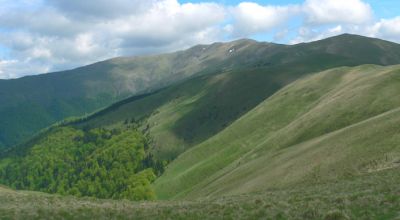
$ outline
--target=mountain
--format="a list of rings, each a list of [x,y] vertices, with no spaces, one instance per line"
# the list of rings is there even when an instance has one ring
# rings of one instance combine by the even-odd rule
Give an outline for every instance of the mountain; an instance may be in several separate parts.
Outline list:
[[[226,44],[218,43],[211,45],[197,46],[190,49],[169,54],[143,57],[124,57],[108,60],[72,70],[26,77],[8,80],[0,80],[0,134],[0,146],[10,147],[27,139],[40,130],[54,123],[67,117],[88,114],[96,110],[133,95],[147,93],[183,80],[194,75],[218,72],[228,68],[232,68],[242,64],[234,62],[228,51],[234,44],[238,50],[243,47],[248,47],[257,43],[249,40],[242,40]],[[262,44],[265,51],[275,50],[275,44]]]
[[[385,41],[349,35],[344,35],[312,43],[288,46],[285,52],[280,52],[265,60],[279,60],[267,66],[252,68],[235,69],[217,74],[199,76],[169,87],[144,97],[133,97],[91,116],[85,120],[73,124],[81,128],[112,127],[122,123],[126,120],[145,118],[151,134],[154,139],[155,148],[152,153],[162,160],[173,160],[182,152],[208,139],[227,127],[233,122],[252,109],[283,87],[297,79],[316,72],[333,67],[347,65],[351,66],[356,63],[372,63],[373,59],[380,60],[383,56],[376,51],[377,57],[362,53],[363,58],[358,57],[350,58],[356,54],[346,55],[344,51],[348,49],[347,53],[353,53],[356,47],[360,47],[363,43],[365,48],[388,48],[384,49],[396,54]],[[333,55],[324,51],[334,50],[331,48],[337,48],[338,55]]]
[[[160,113],[148,113],[139,119],[131,118],[137,113],[122,110],[132,108],[131,102],[144,102],[153,96],[161,96],[168,88],[155,93],[126,100],[88,117],[56,125],[30,141],[25,147],[1,156],[0,165],[1,183],[17,175],[17,184],[36,183],[31,185],[18,185],[14,188],[33,189],[40,187],[63,189],[74,186],[82,187],[82,192],[95,192],[99,189],[128,189],[127,197],[94,195],[101,198],[127,198],[135,201],[135,195],[153,191],[158,199],[169,199],[164,201],[131,202],[127,200],[104,200],[96,198],[81,198],[61,195],[81,195],[66,191],[57,191],[58,195],[26,191],[17,191],[0,186],[0,218],[44,218],[51,216],[56,218],[183,219],[257,219],[262,218],[283,219],[392,219],[398,216],[399,199],[400,123],[400,100],[397,95],[400,91],[400,65],[388,66],[362,65],[355,67],[340,67],[306,75],[285,86],[266,98],[216,134],[182,153],[170,162],[150,186],[149,174],[141,174],[144,168],[156,168],[152,166],[145,166],[135,169],[136,164],[155,164],[145,162],[143,155],[150,155],[152,145],[149,118],[167,111],[167,107],[156,108]],[[58,181],[60,177],[67,177],[73,180],[85,180],[86,184],[80,184]],[[190,83],[202,82],[195,78],[181,84],[196,90]],[[75,160],[81,161],[76,168],[80,171],[69,173]],[[131,175],[128,180],[132,185],[123,182],[124,175]],[[102,169],[108,169],[104,175]],[[113,114],[117,111],[124,114]]]
[[[340,66],[354,66],[362,64],[373,64],[388,65],[400,63],[400,45],[393,43],[376,39],[352,35],[343,35],[311,43],[292,45],[280,45],[249,40],[240,40],[228,43],[217,43],[209,45],[199,45],[184,51],[154,56],[123,58],[116,58],[72,70],[0,81],[0,146],[9,147],[27,140],[40,130],[55,122],[71,116],[81,116],[87,114],[130,96],[152,92],[181,82],[194,77],[205,77],[230,72],[242,73],[246,72],[261,75],[270,75],[270,77],[261,76],[253,80],[261,79],[260,84],[257,88],[261,87],[262,81],[271,84],[261,92],[270,91],[255,98],[248,103],[246,108],[251,108],[278,89],[307,73]],[[243,114],[247,110],[239,110],[235,107],[230,116],[225,115],[210,129],[209,125],[198,129],[203,130],[203,137],[192,137],[188,134],[184,134],[184,143],[190,146],[200,142],[221,129],[221,125],[226,125]],[[234,86],[234,82],[228,82],[226,86]],[[184,126],[176,129],[183,130]],[[177,131],[183,134],[186,131]]]
[[[2,156],[0,163],[0,179],[2,184],[11,185],[16,188],[82,195],[94,195],[105,198],[118,197],[112,193],[108,194],[118,179],[141,178],[122,173],[133,166],[131,174],[138,174],[147,168],[155,168],[157,163],[162,165],[153,186],[158,199],[187,198],[191,199],[207,196],[235,195],[307,182],[329,181],[398,166],[400,151],[396,148],[399,142],[400,99],[396,96],[400,91],[400,65],[390,66],[363,65],[356,67],[341,67],[307,75],[289,84],[266,98],[254,107],[244,101],[239,95],[246,91],[255,96],[259,92],[266,95],[269,90],[239,90],[230,88],[224,91],[240,91],[231,96],[227,93],[223,93],[228,102],[222,101],[222,96],[215,96],[213,87],[197,87],[196,83],[203,85],[220,85],[218,79],[239,73],[231,72],[210,76],[202,76],[208,81],[202,81],[197,78],[130,102],[117,104],[90,117],[58,125],[43,133],[22,148],[15,148]],[[175,126],[188,115],[185,122],[189,132],[216,127],[211,123],[200,124],[204,121],[221,121],[218,114],[227,114],[236,108],[244,111],[238,119],[228,115],[231,122],[210,132],[188,133],[193,135],[192,146],[179,145],[174,136]],[[148,138],[147,148],[129,139],[130,126]],[[128,165],[131,160],[120,153],[125,152],[143,152],[132,155],[136,165]],[[166,103],[159,100],[165,94],[172,94],[173,100]],[[254,73],[245,73],[241,85],[258,85],[244,83],[246,78]],[[202,106],[209,107],[205,118],[198,117],[204,112]],[[110,186],[104,185],[100,180],[110,179]],[[178,90],[184,93],[182,97],[174,96]],[[214,108],[210,100],[223,106]],[[194,90],[194,96],[190,95],[188,88]],[[142,114],[141,109],[153,110]],[[202,98],[207,94],[214,98]],[[78,186],[79,194],[75,190],[73,186]],[[158,108],[149,108],[156,103]],[[164,165],[170,161],[164,172]],[[246,105],[249,110],[242,110]],[[235,101],[236,105],[229,104]]]
[[[61,121],[41,131],[25,142],[0,152],[0,183],[12,188],[0,187],[0,218],[15,218],[17,208],[21,218],[56,216],[63,218],[135,218],[177,219],[232,218],[255,219],[265,217],[276,219],[298,218],[309,219],[332,219],[393,218],[398,215],[398,170],[400,166],[400,64],[390,65],[400,59],[397,44],[353,35],[343,35],[315,42],[290,46],[263,43],[247,40],[241,40],[229,43],[198,46],[179,53],[201,53],[209,49],[213,51],[206,55],[207,63],[199,63],[197,71],[189,71],[179,78],[158,81],[165,84],[152,84],[138,94],[114,103],[91,114]],[[156,200],[134,204],[129,200]],[[53,74],[38,76],[47,78]],[[195,59],[190,55],[185,59]]]
[[[61,136],[56,128],[42,134],[22,148],[14,148],[10,155],[17,153],[23,157],[14,164],[9,165],[2,177],[7,177],[5,184],[17,184],[22,175],[13,180],[11,173],[18,174],[20,169],[25,170],[36,165],[27,163],[25,168],[11,169],[11,167],[24,165],[24,160],[42,163],[37,158],[46,158],[48,153],[50,158],[63,163],[66,150],[71,151],[71,157],[77,154],[86,158],[84,153],[72,149],[94,149],[88,151],[87,157],[94,158],[93,152],[102,152],[103,143],[113,136],[98,134],[92,142],[91,133],[97,129],[108,129],[112,134],[115,129],[123,130],[132,123],[136,129],[148,134],[151,144],[145,153],[152,156],[157,161],[173,161],[165,172],[155,183],[156,194],[161,198],[166,198],[190,195],[227,193],[248,192],[235,185],[232,186],[233,192],[225,188],[237,182],[230,179],[247,173],[256,175],[257,170],[265,170],[265,179],[275,175],[289,175],[285,172],[266,174],[278,170],[277,164],[287,164],[283,161],[271,162],[280,158],[284,160],[294,153],[286,149],[295,149],[295,154],[300,149],[322,148],[322,142],[329,148],[335,139],[346,140],[343,136],[348,133],[357,133],[358,128],[360,135],[369,134],[360,141],[368,140],[368,137],[378,138],[384,146],[383,135],[369,135],[370,124],[379,125],[383,122],[381,130],[385,130],[389,122],[397,123],[397,109],[400,104],[396,95],[399,91],[399,66],[387,66],[363,65],[358,67],[343,67],[331,69],[317,74],[308,74],[283,88],[279,89],[293,73],[283,67],[278,79],[274,73],[267,70],[241,71],[230,71],[219,74],[201,76],[145,96],[134,97],[114,105],[91,116],[56,126],[61,128]],[[308,168],[296,165],[299,170],[292,179],[287,176],[282,181],[254,183],[246,190],[251,190],[298,181],[315,169],[307,162]],[[366,143],[352,142],[351,137],[348,141],[355,148],[359,143],[362,148]],[[245,185],[254,178],[245,177],[239,185]],[[389,135],[398,130],[392,125],[386,133]],[[32,183],[21,182],[16,188],[24,188]],[[299,163],[310,156],[306,154],[299,158]],[[69,127],[73,127],[72,135],[68,135]],[[87,162],[85,158],[79,158],[78,161]],[[342,172],[347,169],[334,168]],[[223,187],[216,185],[220,180]],[[289,163],[296,162],[292,157]],[[272,163],[264,164],[265,159]],[[348,146],[344,142],[341,147]],[[38,154],[43,151],[47,154]],[[54,166],[44,165],[50,168]]]

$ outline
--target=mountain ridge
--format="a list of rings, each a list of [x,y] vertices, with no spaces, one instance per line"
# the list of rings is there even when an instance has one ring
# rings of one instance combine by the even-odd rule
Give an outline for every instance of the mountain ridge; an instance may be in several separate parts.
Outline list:
[[[277,45],[245,40],[224,44],[200,45],[174,54],[135,58],[134,62],[127,57],[95,65],[104,75],[113,74],[104,82],[109,90],[100,90],[116,95],[137,87],[128,83],[148,74],[160,73],[159,78],[147,78],[140,82],[159,80],[159,87],[147,85],[149,89],[107,104],[105,98],[97,96],[96,89],[104,85],[86,75],[97,75],[90,67],[74,73],[71,82],[78,81],[74,76],[83,76],[83,84],[88,83],[81,91],[71,91],[60,81],[58,89],[46,88],[52,81],[37,80],[48,90],[57,94],[49,94],[50,112],[59,113],[58,106],[50,101],[56,99],[64,110],[75,111],[68,99],[63,100],[56,97],[97,97],[105,107],[93,107],[95,112],[57,122],[22,144],[15,145],[0,153],[0,184],[6,184],[10,189],[0,186],[0,209],[21,203],[21,209],[32,206],[39,210],[41,202],[50,200],[73,209],[68,216],[99,216],[104,212],[115,213],[123,211],[128,216],[170,218],[258,218],[262,217],[320,219],[385,217],[390,218],[398,215],[397,208],[400,200],[396,197],[400,156],[400,86],[400,45],[378,39],[349,35],[342,35],[315,42],[293,45]],[[160,200],[138,203],[123,201],[99,200],[95,199]],[[52,206],[50,212],[60,217],[66,211]],[[20,99],[47,102],[40,96],[24,97]],[[40,191],[59,195],[49,195],[15,189]],[[77,205],[90,201],[84,209],[76,210]],[[28,103],[23,110],[30,112],[34,106]],[[112,203],[115,209],[100,210]],[[19,199],[9,204],[9,197]],[[172,81],[161,80],[175,75]],[[85,100],[77,100],[78,104],[85,105]],[[14,210],[5,214],[13,216]],[[36,217],[46,212],[38,211]],[[76,198],[84,196],[97,198]]]
[[[208,45],[198,45],[191,48],[173,53],[151,56],[131,58],[127,57],[111,59],[71,70],[7,80],[0,80],[0,122],[0,146],[7,147],[20,143],[30,138],[33,134],[50,125],[67,117],[84,115],[92,112],[134,95],[148,93],[189,79],[195,76],[213,74],[230,71],[246,71],[259,69],[263,71],[267,69],[278,72],[282,65],[295,66],[299,72],[307,72],[312,68],[316,71],[343,65],[348,66],[354,66],[367,63],[387,65],[400,63],[400,45],[386,41],[354,35],[341,35],[318,41],[294,45],[282,45],[245,39],[226,43],[219,43]],[[293,74],[291,81],[298,77]]]
[[[261,102],[206,139],[182,151],[170,162],[165,171],[153,184],[158,199],[190,199],[208,197],[213,198],[267,190],[301,184],[309,185],[324,181],[339,181],[348,175],[355,176],[394,167],[400,156],[400,152],[393,144],[398,143],[399,115],[400,104],[395,94],[399,92],[398,84],[400,69],[400,65],[388,66],[363,65],[355,67],[340,67],[306,75],[278,90]],[[132,103],[126,102],[102,115],[87,119],[83,118],[83,127],[75,122],[57,125],[55,131],[72,130],[91,133],[96,131],[118,133],[123,128],[132,126],[146,133],[150,139],[156,135],[152,117],[170,112],[164,107],[159,108],[159,113],[152,112],[140,120],[128,117],[136,112],[120,115],[120,108]],[[0,162],[0,175],[15,166],[9,164],[14,156],[20,159],[22,164],[30,161],[24,162],[24,158],[35,157],[35,152],[40,152],[41,144],[49,140],[59,140],[56,133],[50,130],[27,147],[25,153],[20,155],[2,155]],[[195,87],[192,83],[203,85],[221,78],[223,75],[201,76],[206,79],[212,78],[204,82],[197,79],[190,80],[175,88],[169,89],[135,100],[130,100],[134,105],[154,96],[162,97],[165,92],[176,90],[182,92],[182,88],[192,88],[194,92],[214,90],[207,87]],[[84,125],[103,116],[108,118],[115,114],[122,117],[108,126],[100,124],[90,126]],[[159,157],[155,148],[149,147],[147,152],[156,160],[165,162],[165,158]],[[192,126],[198,122],[192,116]],[[56,146],[50,142],[43,146]],[[243,79],[243,74],[235,73]],[[74,142],[83,138],[73,138]],[[161,145],[161,150],[168,145]]]

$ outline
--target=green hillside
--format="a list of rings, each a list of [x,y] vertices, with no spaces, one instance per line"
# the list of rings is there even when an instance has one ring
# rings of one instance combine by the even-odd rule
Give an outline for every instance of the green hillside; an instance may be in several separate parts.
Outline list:
[[[233,71],[252,72],[267,72],[272,75],[274,79],[268,78],[272,85],[269,89],[275,91],[305,73],[340,66],[353,66],[363,64],[374,64],[387,65],[400,63],[400,45],[390,42],[353,35],[342,35],[337,37],[315,42],[290,46],[264,43],[248,40],[241,40],[228,43],[217,43],[209,45],[199,45],[184,51],[168,54],[143,57],[118,58],[67,71],[26,77],[10,80],[0,80],[0,142],[0,146],[9,147],[27,140],[40,130],[58,121],[70,116],[81,116],[87,114],[130,96],[149,92],[174,84],[195,76]],[[184,141],[186,145],[192,145],[206,139],[210,135],[216,134],[209,127],[201,129],[211,134],[201,134],[205,137],[193,141],[189,134],[184,136],[191,141]],[[266,95],[249,104],[249,108],[260,102]],[[232,119],[221,119],[218,125],[229,123]],[[243,113],[239,112],[228,117],[236,118]],[[219,127],[213,130],[220,131]]]
[[[227,196],[219,198],[173,201],[140,202],[131,202],[124,200],[103,200],[91,198],[78,198],[70,196],[67,197],[27,191],[14,191],[0,186],[0,219],[117,219],[189,219],[194,220],[199,219],[303,219],[307,220],[334,219],[397,219],[400,205],[398,183],[400,179],[399,167],[356,177],[351,177],[339,182],[325,182],[308,186],[300,186],[285,188],[279,190],[263,191],[252,194],[245,194],[237,196]]]
[[[194,75],[218,72],[224,69],[235,68],[241,65],[247,65],[251,66],[253,62],[257,62],[260,58],[250,58],[241,62],[235,62],[236,56],[248,56],[248,52],[256,45],[260,46],[260,53],[268,53],[282,47],[274,44],[259,43],[248,40],[242,40],[224,44],[218,43],[211,45],[200,45],[186,50],[168,54],[140,57],[124,57],[108,60],[71,70],[53,73],[24,77],[19,79],[5,80],[0,80],[0,139],[0,146],[9,147],[22,142],[40,130],[58,121],[70,116],[81,116],[107,106],[115,102],[136,94],[147,93],[183,80]],[[238,55],[232,56],[228,52],[231,47],[237,48]]]
[[[339,68],[312,75],[289,85],[266,100],[218,134],[182,154],[168,166],[167,170],[155,183],[156,192],[159,198],[196,198],[200,196],[216,196],[245,193],[299,183],[305,181],[336,180],[340,178],[397,166],[400,159],[400,149],[398,144],[400,140],[400,100],[397,96],[400,91],[400,66],[384,67],[369,65],[352,68]]]
[[[351,35],[344,35],[311,43],[292,46],[286,46],[286,50],[277,52],[263,59],[270,62],[267,66],[229,70],[216,74],[199,76],[180,84],[169,87],[156,93],[140,99],[126,100],[121,104],[117,104],[91,117],[83,122],[78,123],[78,127],[87,127],[92,128],[104,126],[115,127],[127,120],[143,118],[148,118],[148,125],[155,144],[154,154],[162,159],[172,159],[189,148],[206,140],[216,134],[244,114],[256,106],[281,88],[299,78],[311,73],[339,66],[381,62],[384,55],[379,52],[380,48],[390,48],[389,43],[384,41]],[[363,53],[356,57],[355,53],[357,47],[368,48],[375,51],[374,53]],[[396,52],[389,49],[393,55],[390,60],[394,62]],[[256,54],[258,49],[251,47],[252,51]],[[236,61],[241,62],[241,58]]]
[[[86,218],[129,219],[255,219],[263,217],[271,219],[359,219],[367,218],[392,219],[398,216],[400,151],[400,65],[388,65],[400,61],[399,45],[381,40],[351,35],[342,35],[320,41],[290,46],[269,44],[246,40],[197,46],[186,51],[158,56],[160,63],[163,58],[185,54],[191,65],[187,67],[181,56],[174,61],[188,69],[179,79],[164,75],[168,80],[157,79],[161,84],[150,84],[136,95],[118,102],[89,115],[67,119],[43,130],[28,141],[0,152],[0,183],[13,189],[0,188],[0,218],[41,218],[48,216],[67,219]],[[155,57],[148,57],[140,62],[150,64]],[[24,111],[37,111],[28,103]],[[126,61],[134,69],[141,65]],[[146,202],[133,202],[127,200],[151,200]],[[123,58],[111,61],[123,62]]]
[[[292,186],[300,184],[311,185],[321,182],[334,181],[398,166],[400,158],[399,140],[400,100],[395,94],[399,94],[400,66],[389,66],[364,65],[356,67],[341,67],[309,75],[288,85],[263,101],[239,118],[216,134],[180,154],[154,182],[150,190],[154,188],[156,197],[160,199],[215,197],[240,194]],[[180,118],[194,109],[190,104],[198,108],[202,106],[195,95],[178,98],[174,96],[177,91],[191,91],[195,94],[211,94],[213,86],[201,87],[239,73],[228,72],[223,74],[201,77],[147,96],[140,97],[132,102],[148,107],[157,103],[157,113],[144,111],[153,108],[144,108],[143,112],[130,111],[134,105],[130,102],[117,104],[86,119],[77,120],[71,124],[56,126],[23,148],[17,148],[8,155],[4,155],[1,163],[2,183],[20,189],[33,189],[48,192],[75,194],[75,189],[64,187],[63,182],[72,183],[68,178],[59,180],[55,172],[60,166],[50,166],[50,180],[55,179],[55,183],[31,180],[27,177],[33,172],[42,172],[34,167],[48,167],[47,162],[53,160],[79,167],[84,166],[79,161],[87,164],[108,146],[107,141],[103,144],[89,144],[67,141],[72,138],[67,135],[57,135],[58,128],[65,133],[72,129],[73,133],[101,129],[106,124],[106,131],[118,130],[132,123],[141,122],[136,125],[137,129],[145,131],[150,139],[147,154],[155,155],[153,159],[163,162],[163,147],[170,152],[170,146],[161,144],[156,148],[154,137],[165,138],[175,130],[167,125],[178,123]],[[79,195],[89,195],[107,198],[114,197],[111,193],[103,197],[101,186],[88,191],[90,185],[96,185],[96,170],[88,172],[90,181],[79,189]],[[172,95],[176,101],[172,103],[156,102],[164,93]],[[71,162],[63,156],[68,148],[78,159]],[[88,154],[82,154],[73,149],[89,149]],[[192,121],[193,125],[202,121],[195,117]],[[16,159],[12,158],[13,152],[19,153]],[[237,103],[242,103],[240,96],[236,96]],[[143,116],[140,120],[129,116],[139,116]],[[48,158],[54,159],[36,160],[33,158]],[[77,179],[73,177],[72,180],[86,180],[81,177]],[[120,143],[129,143],[128,139]],[[212,99],[216,104],[218,99]],[[158,128],[159,123],[165,123]]]

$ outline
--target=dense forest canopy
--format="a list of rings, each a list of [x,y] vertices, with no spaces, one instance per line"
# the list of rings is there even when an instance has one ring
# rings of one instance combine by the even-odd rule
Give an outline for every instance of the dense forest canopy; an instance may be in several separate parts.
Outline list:
[[[150,183],[155,180],[156,176],[161,174],[164,170],[165,162],[158,161],[148,152],[151,142],[149,137],[133,125],[125,125],[121,129],[109,129],[97,128],[86,131],[68,126],[62,126],[53,128],[44,136],[37,141],[25,154],[2,160],[0,164],[0,179],[1,183],[17,189],[35,190],[52,193],[56,193],[64,195],[91,196],[102,198],[127,199],[134,200],[154,199],[155,195]]]

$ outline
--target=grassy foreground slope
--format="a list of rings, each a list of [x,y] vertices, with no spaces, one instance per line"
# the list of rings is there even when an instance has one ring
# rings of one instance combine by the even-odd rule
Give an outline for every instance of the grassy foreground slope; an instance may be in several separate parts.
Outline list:
[[[159,198],[195,198],[201,196],[218,196],[244,193],[297,184],[303,182],[313,183],[325,180],[336,180],[343,177],[356,175],[397,166],[400,160],[400,100],[397,96],[400,92],[400,66],[385,67],[369,65],[351,68],[345,67],[318,73],[292,83],[269,98],[218,134],[182,154],[168,166],[165,173],[155,181],[156,192]]]
[[[395,219],[399,217],[400,199],[400,189],[398,185],[400,178],[399,168],[394,168],[356,177],[349,177],[339,182],[326,182],[309,186],[300,185],[295,187],[276,190],[259,192],[252,194],[186,201],[131,202],[122,200],[103,200],[88,198],[65,197],[34,192],[24,191],[15,191],[0,187],[0,219],[192,219],[314,219]]]
[[[195,76],[211,74],[234,70],[268,69],[278,75],[275,78],[281,81],[296,80],[302,73],[342,66],[354,66],[364,64],[392,65],[400,63],[400,45],[391,42],[354,35],[342,35],[319,41],[295,45],[283,45],[245,40],[207,45],[198,45],[187,50],[153,56],[117,58],[66,71],[25,77],[19,79],[5,80],[0,80],[0,148],[7,148],[23,142],[31,137],[40,130],[58,121],[71,116],[82,116],[131,96],[156,90]],[[281,74],[282,65],[296,70],[296,74],[287,75]]]

